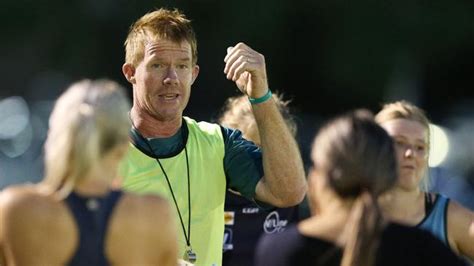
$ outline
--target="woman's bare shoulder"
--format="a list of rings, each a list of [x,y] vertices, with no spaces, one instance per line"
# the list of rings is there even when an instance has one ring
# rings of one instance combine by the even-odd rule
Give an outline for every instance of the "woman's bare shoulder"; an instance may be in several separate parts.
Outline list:
[[[26,211],[32,208],[40,208],[45,205],[57,205],[60,203],[51,196],[43,193],[34,185],[25,184],[27,185],[19,185],[11,186],[6,188],[0,192],[0,206],[4,211],[13,209],[21,211],[22,210]]]

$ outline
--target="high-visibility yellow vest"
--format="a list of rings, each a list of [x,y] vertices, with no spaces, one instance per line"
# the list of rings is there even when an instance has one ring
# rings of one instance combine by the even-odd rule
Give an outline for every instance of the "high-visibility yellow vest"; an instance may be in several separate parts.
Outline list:
[[[197,122],[185,116],[184,120],[188,128],[188,136],[186,146],[189,162],[191,201],[191,245],[197,256],[196,265],[210,266],[222,264],[222,248],[224,229],[224,204],[226,188],[226,180],[223,163],[224,155],[224,142],[221,130],[219,125],[203,122]],[[169,199],[170,203],[176,214],[179,248],[179,257],[185,252],[186,242],[178,214],[172,198],[170,190],[164,175],[157,161],[142,152],[131,143],[129,152],[121,164],[120,173],[123,178],[123,188],[127,191],[143,194],[157,194]],[[188,227],[188,193],[185,149],[173,157],[159,159],[170,181],[184,224],[186,231]]]

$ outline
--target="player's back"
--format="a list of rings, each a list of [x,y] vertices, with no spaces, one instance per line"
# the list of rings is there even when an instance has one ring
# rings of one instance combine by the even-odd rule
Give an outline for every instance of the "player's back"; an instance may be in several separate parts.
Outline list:
[[[76,248],[78,240],[78,235],[74,221],[67,208],[63,203],[55,199],[51,196],[47,196],[40,194],[34,186],[19,186],[6,189],[1,193],[0,200],[1,219],[0,232],[2,248],[8,266],[9,265],[65,265],[72,256]]]
[[[152,195],[142,196],[126,193],[112,218],[108,231],[106,241],[106,253],[111,265],[176,265],[178,255],[177,240],[174,216],[167,201],[159,197]]]
[[[9,188],[2,192],[0,197],[1,223],[0,232],[2,249],[8,265],[69,265],[74,259],[77,265],[81,265],[84,259],[90,255],[82,253],[78,256],[85,238],[84,226],[79,230],[80,222],[70,204],[40,192],[36,186],[18,186]],[[176,265],[176,245],[172,245],[176,239],[174,225],[167,202],[155,196],[140,196],[128,194],[123,194],[111,212],[110,218],[106,223],[102,249],[89,251],[101,253],[107,263],[113,265],[147,264],[152,265]]]

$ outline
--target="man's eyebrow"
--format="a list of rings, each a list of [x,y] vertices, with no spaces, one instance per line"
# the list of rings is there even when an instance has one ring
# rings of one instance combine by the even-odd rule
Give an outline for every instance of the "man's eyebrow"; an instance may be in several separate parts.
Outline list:
[[[186,57],[178,58],[177,61],[191,61],[191,58],[187,56]]]
[[[160,56],[159,54],[156,54],[151,57],[150,61],[165,61],[168,59],[164,56]],[[183,57],[181,57],[176,59],[176,61],[181,62],[187,62],[191,61],[191,58],[187,56]]]

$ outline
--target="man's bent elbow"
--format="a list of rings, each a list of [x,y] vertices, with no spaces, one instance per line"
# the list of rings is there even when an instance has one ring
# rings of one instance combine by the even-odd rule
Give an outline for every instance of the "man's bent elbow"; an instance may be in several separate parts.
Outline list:
[[[290,191],[292,192],[285,193],[280,196],[275,204],[277,206],[275,207],[284,208],[295,206],[301,203],[306,195],[307,188],[306,184],[300,188],[301,189]]]

